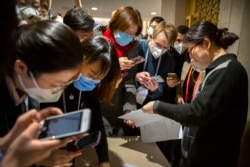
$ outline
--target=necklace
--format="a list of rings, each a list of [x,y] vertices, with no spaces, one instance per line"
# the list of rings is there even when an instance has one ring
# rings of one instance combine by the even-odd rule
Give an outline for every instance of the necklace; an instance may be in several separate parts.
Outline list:
[[[65,95],[65,91],[63,91],[63,103],[64,111],[62,112],[66,113],[67,111],[66,100]],[[81,109],[80,108],[81,100],[81,96],[82,92],[80,90],[79,92],[78,105],[77,110]],[[70,100],[73,100],[75,98],[73,94],[71,93],[69,97]]]

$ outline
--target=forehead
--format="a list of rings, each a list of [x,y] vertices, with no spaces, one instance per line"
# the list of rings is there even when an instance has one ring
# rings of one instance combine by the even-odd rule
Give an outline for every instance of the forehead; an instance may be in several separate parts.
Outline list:
[[[78,75],[79,71],[79,70],[77,67],[76,69],[66,70],[58,72],[52,73],[43,73],[37,78],[35,79],[39,80],[39,83],[43,83],[43,82],[52,84],[56,85],[57,84],[65,83],[69,81],[77,75]]]
[[[98,60],[90,63],[89,64],[88,60],[84,60],[84,61],[81,67],[81,73],[89,73],[98,74],[98,73],[100,70],[101,66],[101,62],[99,61]]]
[[[150,26],[155,27],[158,23],[155,21],[153,21],[150,25]]]
[[[162,32],[161,32],[155,36],[154,41],[162,44],[166,44],[169,45],[169,42],[163,30]]]
[[[131,35],[135,35],[137,33],[138,27],[137,25],[133,24],[130,26],[129,27],[129,28],[125,30],[125,32]]]

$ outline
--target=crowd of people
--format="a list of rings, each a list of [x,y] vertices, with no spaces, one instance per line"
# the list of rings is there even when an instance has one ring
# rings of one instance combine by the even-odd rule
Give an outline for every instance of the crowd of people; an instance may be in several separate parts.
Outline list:
[[[34,165],[39,166],[69,166],[74,165],[74,159],[82,154],[81,150],[72,152],[62,149],[69,142],[83,136],[75,136],[64,139],[42,140],[37,139],[41,127],[40,122],[49,116],[61,114],[87,108],[91,109],[91,122],[89,132],[101,131],[101,139],[99,144],[95,146],[100,167],[108,167],[112,166],[109,159],[107,136],[129,136],[140,135],[139,129],[135,127],[133,121],[117,119],[118,116],[141,108],[143,112],[151,114],[158,114],[176,121],[182,124],[184,133],[183,138],[179,140],[156,142],[160,149],[173,167],[230,166],[237,167],[240,150],[241,141],[247,119],[248,103],[248,79],[246,71],[238,60],[236,55],[227,52],[228,47],[240,38],[234,33],[229,32],[227,28],[219,28],[214,24],[208,21],[202,20],[189,27],[182,25],[173,25],[161,16],[152,17],[145,36],[141,36],[143,25],[140,11],[131,6],[122,6],[116,9],[112,14],[108,25],[96,25],[93,17],[81,7],[81,1],[75,0],[75,6],[68,10],[64,16],[58,14],[54,18],[50,12],[52,0],[11,0],[2,3],[0,11],[0,22],[3,23],[1,53],[0,97],[2,108],[0,115],[0,166],[25,167]],[[138,64],[133,59],[139,55],[144,59]],[[162,81],[154,79],[158,76]],[[177,75],[167,75],[173,72]]]

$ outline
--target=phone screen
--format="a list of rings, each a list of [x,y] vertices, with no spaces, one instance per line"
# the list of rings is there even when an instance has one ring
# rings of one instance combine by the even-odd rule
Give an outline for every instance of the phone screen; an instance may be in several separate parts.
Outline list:
[[[60,138],[67,137],[71,135],[78,134],[85,131],[88,127],[88,124],[84,124],[82,123],[88,119],[89,118],[84,119],[84,117],[85,111],[81,112],[77,112],[67,113],[62,115],[51,117],[48,118],[43,121],[43,125],[39,136],[40,139],[48,138],[49,139]],[[89,114],[86,111],[86,116],[87,118]],[[81,127],[84,125],[86,127]]]

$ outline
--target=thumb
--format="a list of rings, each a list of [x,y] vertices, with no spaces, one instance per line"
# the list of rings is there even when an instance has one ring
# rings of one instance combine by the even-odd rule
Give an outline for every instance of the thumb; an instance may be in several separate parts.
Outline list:
[[[35,139],[37,138],[39,133],[40,133],[41,126],[37,121],[36,123],[35,121],[31,123],[25,130],[22,134],[29,137],[30,138]]]

